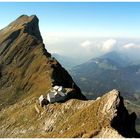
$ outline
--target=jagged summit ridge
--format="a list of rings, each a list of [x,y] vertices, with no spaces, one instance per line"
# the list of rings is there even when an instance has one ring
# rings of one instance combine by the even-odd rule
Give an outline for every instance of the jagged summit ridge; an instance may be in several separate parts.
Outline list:
[[[36,15],[29,16],[25,15],[23,15],[21,16],[11,23],[6,27],[4,29],[0,31],[0,36],[1,34],[5,35],[9,33],[10,32],[15,32],[19,31],[20,33],[24,32],[22,33],[27,33],[37,38],[38,40],[43,41],[41,35],[39,28],[39,24],[38,26],[39,20]]]
[[[8,25],[8,26],[1,30],[3,30],[7,28],[8,27],[12,30],[22,28],[26,25],[28,25],[25,23],[30,23],[34,22],[38,23],[39,21],[38,17],[35,15],[30,16],[26,15],[22,15],[19,17]]]

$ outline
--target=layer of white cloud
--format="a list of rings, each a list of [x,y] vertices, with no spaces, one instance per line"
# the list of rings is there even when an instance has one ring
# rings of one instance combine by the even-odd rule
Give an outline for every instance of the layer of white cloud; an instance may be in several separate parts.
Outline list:
[[[111,51],[116,51],[121,52],[130,56],[130,58],[136,59],[140,58],[139,51],[140,53],[140,42],[139,40],[129,39],[123,39],[99,38],[92,38],[74,37],[59,35],[55,34],[51,34],[45,33],[47,34],[43,34],[44,43],[46,44],[46,49],[51,53],[58,53],[58,54],[78,59],[79,63],[81,63],[85,62],[90,59],[94,57],[98,57],[98,56],[102,55]]]
[[[102,47],[101,46],[101,51],[105,53],[112,51],[116,46],[117,41],[114,39],[111,39],[104,41]]]
[[[80,44],[82,46],[80,47],[86,48],[91,46],[92,44],[92,42],[88,40],[85,41]]]
[[[123,46],[124,49],[135,49],[140,48],[140,46],[139,46],[134,43],[129,43]]]

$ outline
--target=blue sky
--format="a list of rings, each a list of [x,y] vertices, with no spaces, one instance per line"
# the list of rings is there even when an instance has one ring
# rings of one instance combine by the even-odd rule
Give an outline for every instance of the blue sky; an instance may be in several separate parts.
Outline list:
[[[0,28],[4,27],[19,16],[23,14],[32,15],[36,14],[41,22],[39,23],[41,32],[44,39],[44,43],[46,44],[47,48],[50,52],[54,52],[75,57],[81,57],[85,59],[99,54],[99,50],[94,48],[98,48],[100,43],[100,51],[102,46],[104,46],[104,43],[111,46],[105,46],[103,50],[112,50],[112,47],[117,46],[119,41],[115,38],[140,38],[140,2],[80,2],[22,2],[0,2],[0,15],[1,19],[0,24]],[[123,41],[129,45],[127,46],[132,46],[136,47],[136,41],[128,39],[128,40]],[[99,38],[106,37],[106,40],[104,39],[101,41],[93,39],[97,37]],[[125,45],[122,41],[121,44]],[[127,49],[132,47],[126,47]],[[83,52],[80,50],[83,49]],[[107,41],[107,43],[104,42]]]
[[[1,18],[0,27],[3,27],[16,18],[22,14],[26,14],[30,15],[35,14],[39,17],[40,21],[40,27],[42,31],[51,32],[58,32],[71,33],[75,32],[80,34],[92,36],[103,36],[132,37],[139,37],[140,35],[139,29],[140,23],[140,3],[125,3],[119,2],[115,3],[111,2],[106,3],[104,2],[88,2],[90,3],[83,2],[79,3],[73,2],[69,3],[59,2],[61,3],[53,2],[55,3],[44,2],[40,3],[34,2],[30,3],[26,2],[22,3],[13,3],[15,2],[9,3],[2,3],[1,1],[0,6],[0,14]]]

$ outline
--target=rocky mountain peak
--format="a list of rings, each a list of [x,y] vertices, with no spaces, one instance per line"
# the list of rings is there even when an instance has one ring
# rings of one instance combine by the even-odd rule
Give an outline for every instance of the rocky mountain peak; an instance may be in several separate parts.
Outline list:
[[[42,94],[46,94],[49,89],[53,86],[57,85],[62,86],[65,88],[72,88],[73,86],[75,92],[69,95],[70,98],[80,98],[78,99],[86,98],[82,94],[80,90],[76,85],[71,77],[68,73],[55,58],[51,57],[51,55],[46,49],[41,36],[38,23],[39,23],[37,16],[33,15],[32,16],[22,15],[6,27],[0,31],[0,88],[0,100],[2,100],[2,107],[3,106],[15,103],[23,96],[25,97],[30,95],[31,96],[37,97]],[[6,97],[9,102],[3,99]]]
[[[120,95],[120,94],[118,90],[114,89],[111,91],[107,94],[106,94],[104,98],[106,99],[105,106],[104,104],[103,112],[107,112],[116,111],[114,109],[118,107],[116,106],[118,106],[120,102],[120,97],[119,99]],[[115,115],[116,112],[112,112],[112,115]]]
[[[139,137],[140,135],[136,132],[135,127],[136,115],[133,111],[130,115],[128,112],[128,111],[124,105],[124,100],[122,96],[121,96],[119,91],[115,89],[113,89],[113,90],[109,92],[104,95],[103,95],[102,99],[104,103],[104,105],[102,111],[104,114],[108,114],[109,119],[110,117],[111,125],[112,127],[120,133],[118,134],[120,134],[125,137]]]
[[[23,33],[21,32],[29,34],[35,37],[39,40],[42,41],[42,38],[40,32],[38,22],[39,24],[39,20],[36,15],[29,16],[25,15],[21,15],[23,16],[18,17],[16,20],[11,23],[6,27],[4,29],[0,31],[0,35],[1,34],[5,35],[11,32],[18,32]]]
[[[32,15],[30,16],[26,15],[22,15],[19,17],[14,21],[9,24],[8,27],[10,26],[13,27],[11,26],[15,27],[15,29],[21,28],[25,26],[28,26],[28,23],[33,24],[36,26],[38,26],[39,19],[38,18],[36,15]]]

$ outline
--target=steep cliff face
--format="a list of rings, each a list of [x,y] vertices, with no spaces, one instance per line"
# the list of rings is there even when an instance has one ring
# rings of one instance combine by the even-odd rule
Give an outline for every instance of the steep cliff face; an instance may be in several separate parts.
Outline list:
[[[68,88],[75,87],[75,93],[73,98],[86,99],[81,93],[80,89],[76,86],[71,77],[64,68],[62,68],[60,64],[55,59],[51,57],[51,54],[46,51],[39,29],[38,24],[39,20],[36,16],[32,16],[22,15],[17,19],[6,27],[0,31],[0,96],[1,108],[8,104],[12,104],[19,100],[28,96],[38,96],[44,93],[50,89],[53,84],[61,85]]]

